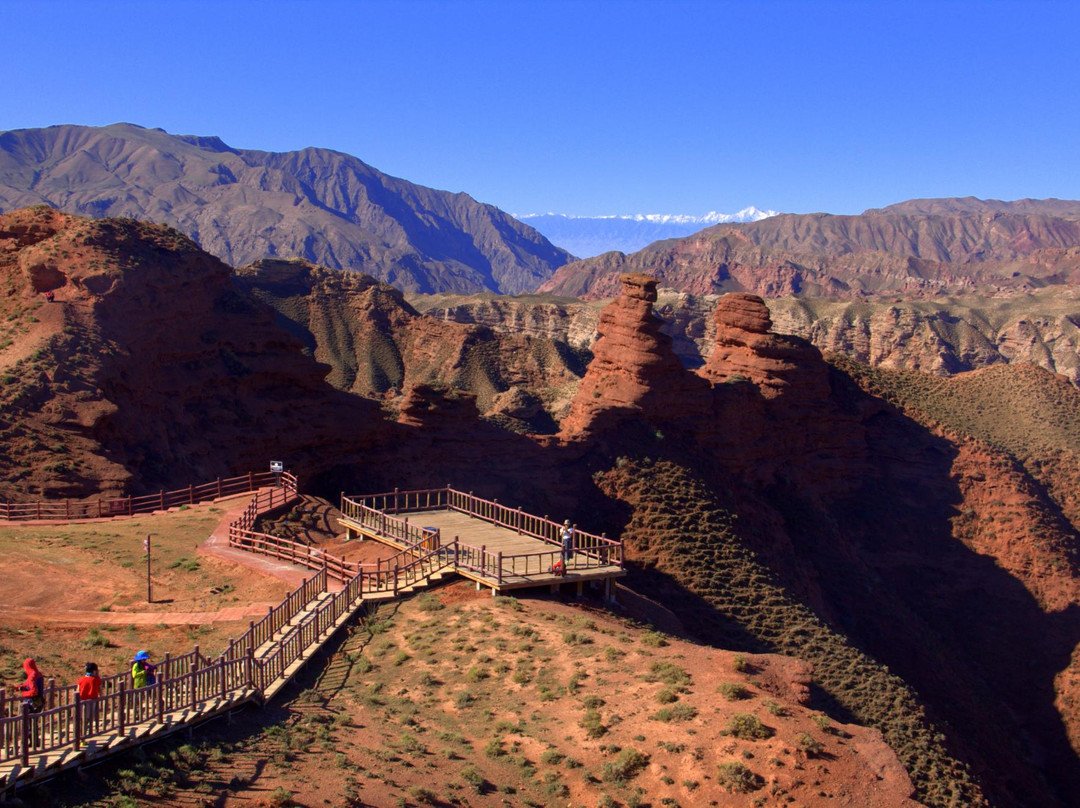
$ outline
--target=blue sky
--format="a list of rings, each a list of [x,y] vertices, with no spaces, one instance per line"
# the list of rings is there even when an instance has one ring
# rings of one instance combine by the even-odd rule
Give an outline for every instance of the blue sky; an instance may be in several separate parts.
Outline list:
[[[730,212],[750,204],[785,211],[851,213],[909,198],[945,196],[1080,198],[1080,4],[1052,2],[674,2],[519,0],[492,2],[262,0],[258,2],[62,2],[58,0],[0,0],[0,130],[70,123],[97,125],[126,121],[179,133],[218,135],[235,147],[282,151],[317,145],[350,153],[385,172],[440,189],[462,191],[514,213],[554,211],[579,215]]]

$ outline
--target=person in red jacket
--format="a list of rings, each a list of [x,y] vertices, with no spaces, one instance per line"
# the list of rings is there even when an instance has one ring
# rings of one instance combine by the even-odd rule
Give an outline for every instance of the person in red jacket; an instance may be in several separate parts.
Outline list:
[[[96,730],[98,711],[98,700],[100,696],[102,683],[98,671],[97,663],[86,662],[85,675],[78,680],[77,689],[81,704],[85,735],[91,735]]]
[[[35,659],[28,658],[22,663],[27,676],[26,682],[19,688],[26,704],[28,704],[32,713],[40,712],[44,707],[44,679],[36,664]]]

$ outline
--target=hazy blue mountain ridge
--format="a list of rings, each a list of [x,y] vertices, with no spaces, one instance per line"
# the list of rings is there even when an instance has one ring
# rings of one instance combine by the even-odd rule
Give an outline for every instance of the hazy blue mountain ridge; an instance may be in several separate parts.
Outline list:
[[[531,228],[491,205],[481,204],[466,194],[430,189],[383,173],[350,155],[317,147],[282,153],[232,148],[216,137],[177,135],[128,124],[103,127],[63,126],[0,132],[0,213],[40,203],[68,212],[96,217],[130,217],[168,224],[186,232],[205,249],[230,264],[240,266],[265,257],[297,257],[328,267],[361,271],[411,292],[520,292],[532,290],[572,257]]]

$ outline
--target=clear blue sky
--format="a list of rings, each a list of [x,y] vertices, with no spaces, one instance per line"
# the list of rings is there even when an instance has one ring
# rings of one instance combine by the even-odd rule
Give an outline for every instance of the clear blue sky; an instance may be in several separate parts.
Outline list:
[[[265,0],[261,2],[0,0],[0,130],[70,123],[97,125],[126,121],[179,133],[218,135],[235,147],[282,151],[318,145],[354,154],[382,171],[433,187],[466,193],[511,212],[595,214],[731,212],[749,204],[786,211],[851,213],[917,196],[1080,197],[1080,2],[659,2],[559,0],[340,2]]]

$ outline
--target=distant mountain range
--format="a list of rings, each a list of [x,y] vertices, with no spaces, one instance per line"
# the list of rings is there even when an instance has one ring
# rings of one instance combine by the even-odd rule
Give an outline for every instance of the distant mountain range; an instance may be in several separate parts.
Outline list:
[[[662,214],[645,214],[589,217],[553,213],[515,215],[518,219],[530,225],[544,235],[548,240],[580,258],[586,258],[612,251],[627,253],[635,252],[656,241],[688,236],[708,226],[725,223],[754,222],[777,215],[778,211],[764,210],[751,206],[732,214],[710,212],[702,216]]]
[[[574,262],[559,269],[538,291],[590,299],[603,299],[618,294],[621,274],[635,272],[653,275],[666,287],[699,295],[748,291],[768,298],[788,296],[864,299],[880,295],[929,298],[944,294],[1028,292],[1051,285],[1080,284],[1080,202],[1054,199],[1007,202],[969,198],[914,200],[852,216],[824,214],[782,214],[752,223],[715,225],[690,237],[653,244],[631,255],[612,253]]]
[[[65,125],[0,132],[0,213],[43,203],[69,213],[95,217],[128,217],[170,225],[186,233],[207,251],[235,267],[269,257],[300,258],[326,267],[361,271],[408,292],[493,292],[510,294],[534,289],[572,256],[547,242],[538,232],[495,207],[477,202],[466,194],[434,190],[388,176],[348,154],[317,148],[281,153],[232,148],[217,137],[178,135],[125,123],[102,127]]]

